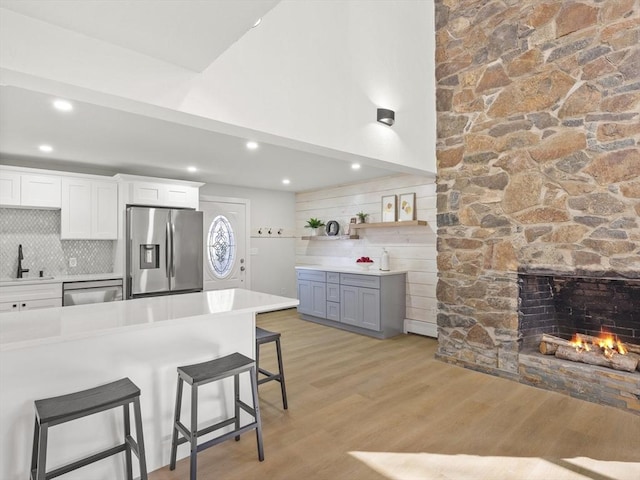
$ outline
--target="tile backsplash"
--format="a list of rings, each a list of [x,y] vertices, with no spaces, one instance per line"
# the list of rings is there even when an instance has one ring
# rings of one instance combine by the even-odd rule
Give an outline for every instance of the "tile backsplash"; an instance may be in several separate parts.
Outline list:
[[[24,259],[22,267],[30,269],[29,276],[37,276],[39,271],[43,270],[45,276],[103,273],[113,272],[113,258],[114,240],[60,240],[60,210],[45,210],[0,208],[0,277],[16,277],[18,261],[18,246],[22,243]],[[77,267],[69,267],[69,258],[76,258]]]

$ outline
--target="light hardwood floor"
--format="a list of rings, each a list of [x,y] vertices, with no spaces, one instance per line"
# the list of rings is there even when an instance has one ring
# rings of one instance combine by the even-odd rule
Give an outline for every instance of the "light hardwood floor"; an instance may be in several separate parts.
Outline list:
[[[295,309],[259,315],[258,326],[281,332],[289,405],[289,411],[283,411],[278,383],[272,382],[260,386],[265,452],[265,462],[258,462],[254,432],[246,433],[239,442],[225,442],[199,454],[198,479],[347,479],[352,480],[407,479],[516,479],[549,480],[572,479],[614,480],[640,479],[640,416],[435,361],[436,340],[415,335],[404,335],[382,341],[299,320]],[[181,460],[173,473],[166,467],[151,474],[150,480],[189,479],[188,460]],[[272,344],[262,348],[261,362],[266,368],[275,366]]]

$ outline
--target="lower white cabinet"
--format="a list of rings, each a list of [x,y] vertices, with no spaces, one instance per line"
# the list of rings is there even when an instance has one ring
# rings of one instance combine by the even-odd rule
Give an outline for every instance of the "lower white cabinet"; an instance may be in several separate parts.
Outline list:
[[[16,285],[4,286],[0,289],[0,313],[30,310],[62,306],[62,283],[48,283],[44,284]]]
[[[406,304],[406,276],[405,272],[377,274],[372,273],[364,274],[297,268],[298,296],[300,303],[298,308],[301,318],[380,338],[387,338],[403,332]]]
[[[118,189],[116,181],[106,181],[77,177],[63,177],[62,182],[61,235],[61,239],[117,239],[118,227]]]

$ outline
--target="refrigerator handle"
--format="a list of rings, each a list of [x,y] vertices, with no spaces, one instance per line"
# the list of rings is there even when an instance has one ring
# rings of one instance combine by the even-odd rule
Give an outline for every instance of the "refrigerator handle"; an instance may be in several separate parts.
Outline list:
[[[165,248],[165,261],[167,277],[171,278],[172,274],[173,252],[173,239],[171,235],[171,225],[168,221],[166,225]]]
[[[171,272],[170,270],[171,277],[175,277],[175,257],[176,257],[174,249],[175,248],[174,244],[175,234],[175,225],[172,221],[171,226]]]

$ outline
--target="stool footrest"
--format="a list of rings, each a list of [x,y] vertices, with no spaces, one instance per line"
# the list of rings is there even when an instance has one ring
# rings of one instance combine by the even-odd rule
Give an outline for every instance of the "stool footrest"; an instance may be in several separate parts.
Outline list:
[[[225,441],[240,435],[246,432],[257,428],[258,424],[255,421],[241,428],[227,433],[213,439],[207,441],[197,446],[197,451],[199,452],[217,444]]]
[[[65,465],[46,473],[45,478],[48,480],[62,475],[68,473],[77,469],[98,461],[126,450],[126,446],[124,443],[119,445],[97,453],[83,459]],[[32,474],[35,479],[35,473]]]

